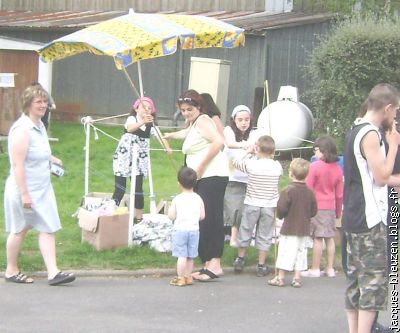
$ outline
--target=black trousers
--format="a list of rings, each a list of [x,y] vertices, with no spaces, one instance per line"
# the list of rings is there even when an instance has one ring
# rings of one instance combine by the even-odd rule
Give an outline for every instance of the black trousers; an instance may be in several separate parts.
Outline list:
[[[118,205],[119,205],[126,191],[126,185],[127,177],[115,176],[115,187],[114,192],[112,198],[116,203]],[[136,177],[135,192],[135,203],[134,207],[137,209],[143,209],[144,207],[143,181],[143,175],[137,175]]]
[[[195,188],[195,192],[203,199],[205,208],[205,219],[199,223],[200,234],[199,245],[198,249],[200,258],[203,263],[212,259],[213,258],[221,258],[223,254],[224,244],[224,232],[223,209],[223,203],[225,191],[228,181],[228,177],[223,177],[215,176],[204,178],[199,180]]]

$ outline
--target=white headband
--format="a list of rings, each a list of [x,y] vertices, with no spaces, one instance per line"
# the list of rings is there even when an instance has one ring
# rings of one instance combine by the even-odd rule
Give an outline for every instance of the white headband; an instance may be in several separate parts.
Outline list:
[[[250,115],[251,113],[251,112],[249,108],[247,106],[243,105],[239,105],[235,107],[232,112],[231,117],[234,118],[238,112],[240,112],[244,111],[249,113]]]

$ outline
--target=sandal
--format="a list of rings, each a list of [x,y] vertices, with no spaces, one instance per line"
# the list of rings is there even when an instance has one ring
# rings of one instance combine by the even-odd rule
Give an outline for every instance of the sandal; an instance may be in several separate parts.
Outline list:
[[[203,273],[207,270],[205,268],[201,268],[200,270],[191,274],[191,276],[194,280],[198,280],[199,275],[205,274]]]
[[[18,272],[18,273],[10,277],[6,277],[5,275],[5,280],[6,282],[10,282],[24,284],[31,284],[35,281],[33,279],[24,274],[20,272]]]
[[[48,280],[48,284],[51,286],[55,286],[72,282],[75,280],[75,275],[72,273],[67,273],[60,271],[54,277],[54,278]]]
[[[219,278],[219,275],[218,275],[211,271],[207,269],[205,269],[202,274],[199,275],[196,280],[202,282],[209,282],[214,281]]]
[[[179,287],[185,286],[187,285],[185,277],[175,277],[170,281],[170,285],[177,286],[181,286]]]
[[[292,287],[296,288],[300,288],[302,285],[301,280],[299,279],[293,279],[292,283],[291,284]]]
[[[285,286],[285,283],[283,279],[281,279],[277,276],[276,275],[273,279],[269,280],[268,281],[267,283],[272,286],[283,287]]]

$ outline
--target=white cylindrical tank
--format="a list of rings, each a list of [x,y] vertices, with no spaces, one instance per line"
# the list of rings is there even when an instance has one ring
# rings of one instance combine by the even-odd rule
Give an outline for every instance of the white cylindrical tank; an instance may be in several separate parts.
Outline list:
[[[271,135],[275,141],[276,149],[288,149],[297,147],[304,144],[304,140],[308,138],[312,131],[314,119],[310,110],[307,106],[299,102],[294,102],[290,100],[281,100],[272,103],[262,110],[259,116],[257,124],[259,131],[259,135]]]

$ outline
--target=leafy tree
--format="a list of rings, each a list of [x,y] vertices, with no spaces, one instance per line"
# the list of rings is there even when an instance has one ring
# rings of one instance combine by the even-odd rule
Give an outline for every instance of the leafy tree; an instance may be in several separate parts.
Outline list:
[[[295,10],[307,12],[318,12],[342,14],[350,14],[356,12],[360,14],[373,13],[379,16],[384,16],[397,11],[400,9],[400,0],[294,0],[293,3]]]
[[[345,132],[357,116],[362,103],[366,98],[371,88],[377,84],[385,82],[400,86],[400,21],[398,17],[384,18],[378,18],[369,16],[365,18],[355,17],[344,21],[333,28],[332,33],[313,51],[307,70],[310,77],[310,89],[305,93],[316,118],[316,130],[337,136],[342,137]]]

